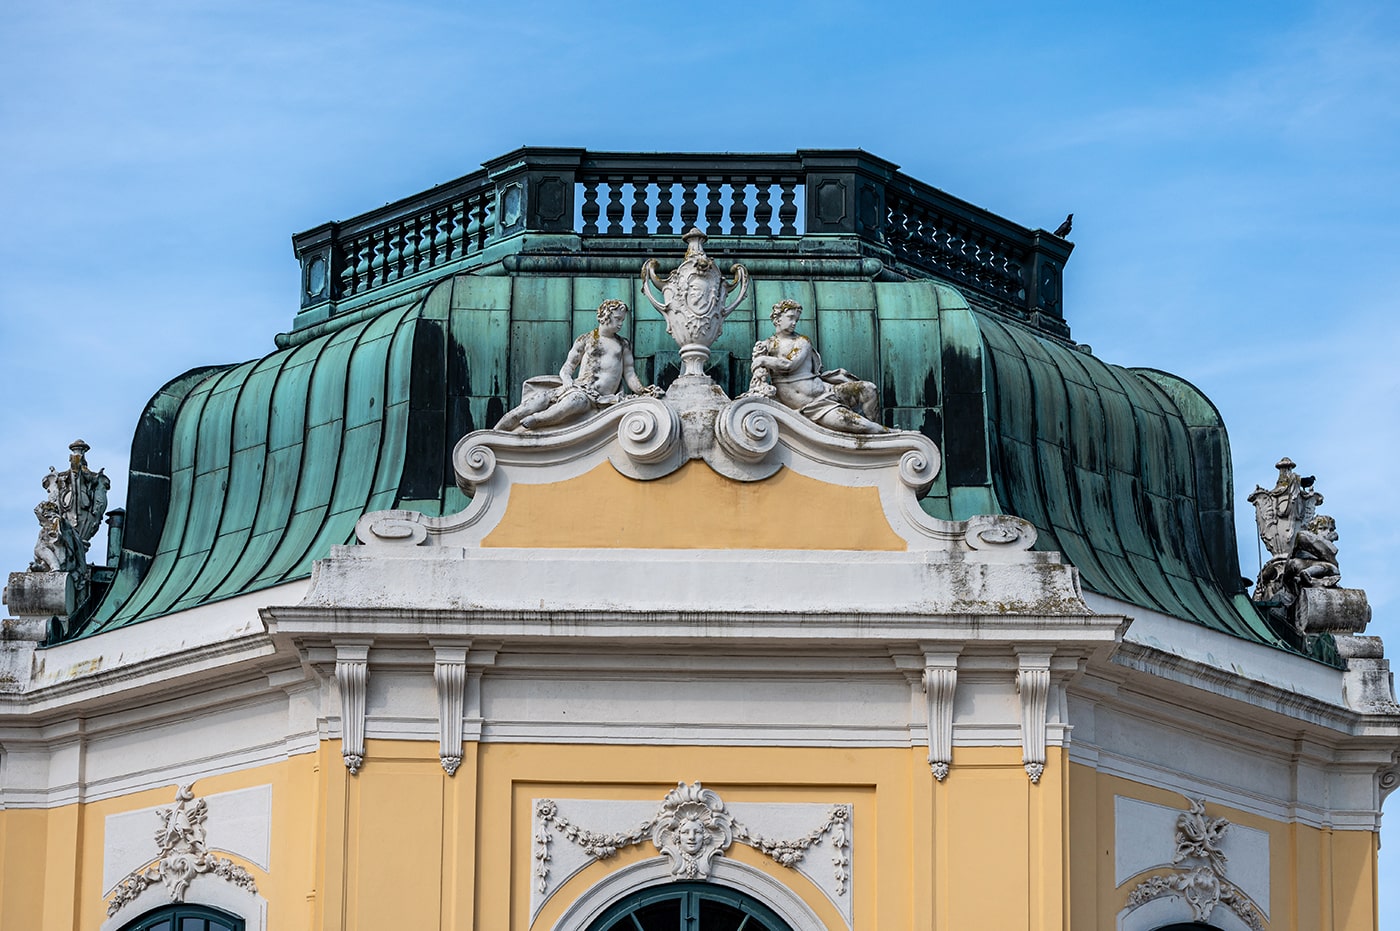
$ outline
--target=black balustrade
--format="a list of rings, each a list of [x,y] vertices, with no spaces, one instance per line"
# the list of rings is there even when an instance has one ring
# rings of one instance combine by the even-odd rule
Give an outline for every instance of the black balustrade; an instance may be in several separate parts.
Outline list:
[[[524,148],[486,163],[481,171],[341,223],[328,223],[292,239],[303,268],[302,308],[320,319],[339,310],[337,303],[425,280],[419,276],[469,268],[511,248],[491,249],[524,233],[580,236],[584,249],[603,250],[641,236],[677,236],[694,225],[713,237],[725,237],[724,254],[739,257],[752,245],[768,255],[820,255],[829,240],[831,252],[879,259],[891,279],[935,277],[954,283],[973,301],[1000,309],[1058,335],[1065,335],[1058,282],[1072,245],[1044,231],[1026,229],[900,173],[897,166],[858,150],[803,150],[790,154],[696,154],[606,153],[575,149]],[[547,238],[532,241],[531,249],[549,249]]]

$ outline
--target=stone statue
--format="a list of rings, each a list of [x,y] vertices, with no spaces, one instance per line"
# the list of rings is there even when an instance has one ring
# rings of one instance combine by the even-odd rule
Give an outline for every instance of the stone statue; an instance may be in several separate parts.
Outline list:
[[[100,526],[106,511],[110,481],[102,470],[94,472],[88,468],[85,456],[90,447],[80,439],[70,445],[70,469],[60,473],[51,468],[42,481],[48,496],[33,509],[41,527],[34,550],[35,557],[28,570],[32,572],[50,572],[57,571],[87,573],[86,556],[90,541]]]
[[[1335,519],[1315,511],[1324,499],[1314,488],[1314,476],[1297,476],[1294,463],[1286,457],[1275,464],[1280,473],[1274,489],[1256,488],[1247,498],[1255,507],[1260,537],[1273,557],[1262,566],[1251,599],[1274,618],[1289,624],[1299,633],[1351,633],[1363,630],[1371,615],[1364,591],[1341,588]]]
[[[1315,513],[1317,506],[1324,502],[1323,496],[1314,490],[1315,477],[1298,477],[1293,460],[1285,457],[1276,464],[1280,475],[1273,490],[1257,486],[1247,499],[1256,507],[1256,520],[1261,539],[1273,557],[1261,569],[1253,597],[1255,601],[1279,602],[1286,608],[1297,602],[1299,589],[1306,587],[1335,587],[1341,577],[1336,560],[1338,549],[1335,542],[1338,538],[1333,518]]]
[[[1297,531],[1315,516],[1317,506],[1323,503],[1323,496],[1312,489],[1316,478],[1312,476],[1301,477],[1294,471],[1296,464],[1286,456],[1276,463],[1279,474],[1275,487],[1269,490],[1257,485],[1247,500],[1256,507],[1256,520],[1261,539],[1272,556],[1285,558],[1291,554]]]
[[[803,308],[797,301],[786,299],[773,305],[771,315],[775,333],[754,345],[752,356],[752,377],[749,394],[772,398],[822,426],[841,432],[859,434],[873,434],[891,432],[879,422],[879,394],[875,385],[859,379],[844,369],[822,371],[820,356],[809,338],[795,332]]]
[[[720,334],[723,322],[742,300],[747,291],[748,273],[739,263],[731,266],[732,279],[726,282],[715,263],[703,250],[707,235],[693,227],[682,238],[688,245],[683,261],[662,281],[657,274],[658,263],[655,259],[647,260],[642,269],[642,285],[645,296],[665,318],[668,332],[679,346],[682,363],[681,377],[692,376],[704,377],[704,364],[710,355],[710,347]],[[661,287],[664,300],[658,300],[650,288],[652,283]]]
[[[558,376],[541,376],[528,379],[524,384],[522,402],[497,423],[495,429],[505,431],[529,431],[563,424],[618,402],[623,396],[620,392],[623,382],[635,393],[658,397],[663,392],[655,386],[644,386],[635,371],[633,352],[629,341],[618,335],[629,311],[628,306],[620,300],[610,299],[602,302],[597,309],[598,328],[577,337]]]
[[[1334,518],[1320,514],[1313,517],[1296,535],[1292,557],[1288,561],[1286,573],[1299,579],[1300,584],[1318,587],[1336,587],[1340,580],[1340,572],[1337,562],[1338,547],[1335,542],[1339,539]]]

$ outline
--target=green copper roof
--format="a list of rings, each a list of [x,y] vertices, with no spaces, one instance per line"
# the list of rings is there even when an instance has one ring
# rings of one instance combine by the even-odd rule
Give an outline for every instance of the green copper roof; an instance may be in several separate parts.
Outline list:
[[[640,311],[630,325],[642,376],[666,385],[679,366],[678,351],[632,277],[458,275],[438,283],[418,302],[350,323],[243,365],[191,373],[162,390],[148,408],[134,446],[128,531],[116,582],[79,633],[94,633],[308,575],[313,561],[353,537],[354,522],[366,511],[403,506],[438,514],[465,506],[451,475],[450,450],[460,436],[491,424],[517,399],[523,378],[557,370],[575,335],[593,326],[600,301],[619,296]],[[767,308],[782,297],[797,298],[807,309],[800,328],[815,340],[828,367],[844,367],[880,384],[887,423],[930,435],[944,452],[944,468],[923,505],[944,519],[1006,511],[1036,524],[1042,548],[1062,551],[1091,590],[1261,643],[1284,646],[1244,597],[1235,554],[1228,447],[1219,415],[1199,392],[1173,375],[1113,366],[992,312],[971,308],[956,289],[936,281],[878,282],[860,278],[804,279],[800,261],[787,275],[757,280],[715,344],[710,372],[733,396],[747,388],[749,348],[769,328]]]
[[[313,560],[325,555],[331,545],[351,541],[356,520],[363,512],[405,504],[434,513],[465,504],[450,483],[444,484],[447,399],[442,386],[425,388],[416,370],[435,339],[423,338],[435,311],[445,311],[450,281],[442,296],[356,324],[253,362],[213,372],[203,370],[171,384],[153,399],[142,422],[174,419],[168,429],[138,430],[132,461],[161,459],[154,472],[133,468],[132,505],[116,580],[81,632],[95,633],[308,575]],[[431,468],[406,468],[410,440],[420,453],[435,454]]]

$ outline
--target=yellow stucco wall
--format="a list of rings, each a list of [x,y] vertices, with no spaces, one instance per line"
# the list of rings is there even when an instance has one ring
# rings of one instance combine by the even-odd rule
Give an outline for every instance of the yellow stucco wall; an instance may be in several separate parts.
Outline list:
[[[177,786],[172,782],[169,786],[83,804],[65,805],[46,810],[16,809],[0,811],[0,928],[32,929],[36,931],[94,931],[108,918],[102,885],[105,820],[111,814],[173,804]],[[315,826],[322,803],[318,774],[318,754],[307,754],[280,763],[202,778],[194,784],[197,797],[263,785],[272,786],[271,845],[270,872],[233,854],[227,856],[254,876],[260,894],[269,901],[269,926],[276,928],[310,927],[316,875],[318,842]],[[343,769],[337,751],[333,761]]]
[[[550,484],[512,486],[502,521],[482,540],[483,547],[543,547],[689,549],[810,549],[906,550],[907,543],[894,533],[883,513],[877,489],[833,485],[783,469],[762,482],[741,482],[723,477],[703,463],[691,461],[666,477],[644,482],[624,477],[607,462],[576,478]]]
[[[1113,887],[1114,795],[1182,808],[1179,794],[1064,763],[1063,751],[1053,750],[1040,786],[1028,782],[1017,748],[957,748],[948,780],[936,783],[919,748],[856,749],[495,744],[466,744],[461,770],[449,779],[440,768],[435,742],[370,740],[363,772],[352,778],[343,767],[337,741],[281,763],[199,779],[197,796],[268,784],[273,787],[271,870],[234,858],[252,873],[269,905],[269,927],[339,929],[421,928],[544,931],[587,889],[611,871],[656,854],[650,844],[637,845],[568,879],[530,925],[531,802],[539,797],[660,800],[678,779],[703,782],[729,802],[851,802],[853,809],[852,865],[856,931],[913,928],[1015,931],[1113,929],[1135,879]],[[106,918],[101,886],[105,818],[112,813],[171,804],[175,785],[87,804],[0,812],[0,927],[58,931],[97,929]],[[1376,924],[1375,836],[1368,832],[1320,831],[1211,805],[1208,812],[1269,833],[1271,840],[1271,930],[1280,931],[1370,931]],[[833,930],[844,926],[835,908],[811,882],[737,842],[726,854],[785,883]]]

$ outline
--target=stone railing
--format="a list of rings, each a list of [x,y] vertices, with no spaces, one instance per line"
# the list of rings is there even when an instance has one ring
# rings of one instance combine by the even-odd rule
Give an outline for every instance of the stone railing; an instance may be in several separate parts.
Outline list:
[[[325,224],[292,238],[302,269],[302,307],[311,323],[335,311],[335,304],[434,272],[442,273],[489,260],[487,248],[526,233],[576,236],[595,247],[642,236],[677,235],[695,225],[713,237],[731,237],[727,254],[737,255],[761,238],[767,251],[821,254],[823,240],[832,243],[832,251],[880,259],[893,277],[939,277],[960,286],[971,300],[1014,315],[1057,335],[1066,335],[1060,293],[1062,270],[1073,245],[1042,230],[1031,231],[898,172],[897,166],[859,150],[800,150],[792,154],[614,153],[530,146],[485,163],[480,171],[343,222]],[[547,237],[529,248],[550,249]]]

